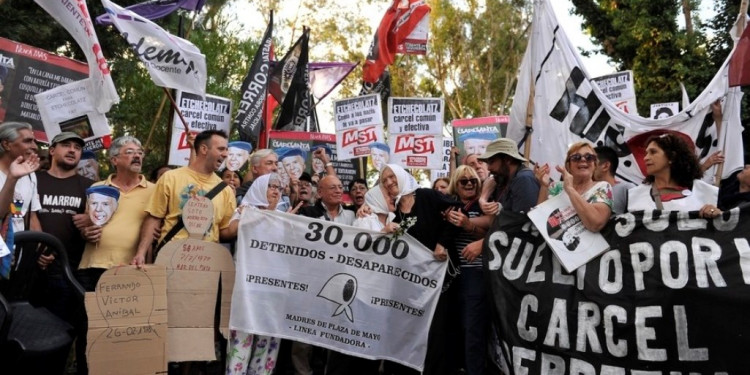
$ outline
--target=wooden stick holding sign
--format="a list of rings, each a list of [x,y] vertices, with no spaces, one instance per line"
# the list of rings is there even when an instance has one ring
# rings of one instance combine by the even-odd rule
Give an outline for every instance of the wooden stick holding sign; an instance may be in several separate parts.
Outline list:
[[[166,87],[163,87],[163,89],[170,102],[172,107],[179,117],[184,127],[184,128],[186,135],[190,133],[190,130],[188,125],[180,110],[170,92]]]

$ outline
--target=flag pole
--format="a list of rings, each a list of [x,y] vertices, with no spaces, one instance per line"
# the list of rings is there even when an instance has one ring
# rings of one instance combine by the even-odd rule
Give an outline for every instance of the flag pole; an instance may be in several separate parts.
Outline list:
[[[748,0],[742,0],[741,2],[735,29],[737,39],[740,39],[747,25],[747,13],[749,4]],[[717,166],[714,178],[714,185],[719,186],[721,182],[721,178],[723,174],[724,164],[723,162]],[[717,122],[717,140],[721,135],[722,124]],[[724,140],[722,150],[722,154],[724,154],[724,149],[726,146],[726,139]],[[724,116],[722,115],[722,121],[723,123]],[[733,88],[733,90],[737,90],[737,88]],[[725,138],[727,134],[724,134]]]
[[[179,117],[184,127],[186,134],[190,133],[190,130],[188,125],[180,110],[170,92],[168,88],[163,88],[166,97],[169,99],[171,106],[174,111]]]

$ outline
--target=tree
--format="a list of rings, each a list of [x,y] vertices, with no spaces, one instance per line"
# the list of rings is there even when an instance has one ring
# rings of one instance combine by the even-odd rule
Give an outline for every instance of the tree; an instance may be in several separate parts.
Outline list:
[[[602,51],[619,70],[633,69],[635,78],[635,87],[640,113],[648,113],[650,104],[671,101],[678,101],[681,96],[679,82],[683,82],[689,94],[694,97],[703,91],[717,71],[718,65],[712,64],[707,48],[707,40],[703,24],[693,10],[697,8],[694,1],[686,2],[677,2],[673,0],[572,0],[575,13],[583,17],[584,21],[582,26],[591,36],[594,42],[600,46]],[[677,17],[680,12],[691,20],[694,28],[692,31],[678,28]]]

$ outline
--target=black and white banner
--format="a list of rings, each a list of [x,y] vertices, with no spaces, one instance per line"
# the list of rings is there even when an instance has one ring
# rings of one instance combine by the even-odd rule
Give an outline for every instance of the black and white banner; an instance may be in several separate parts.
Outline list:
[[[233,296],[230,323],[231,329],[305,342],[365,358],[391,360],[422,371],[426,352],[429,327],[441,289],[447,263],[435,261],[431,251],[407,234],[397,238],[377,232],[363,230],[349,226],[282,213],[248,208],[242,214],[237,245],[237,274]]]
[[[505,359],[506,374],[732,374],[747,373],[750,363],[747,349],[750,345],[750,325],[747,317],[750,310],[750,246],[750,206],[725,212],[722,216],[709,220],[698,218],[698,212],[668,212],[652,211],[629,213],[616,217],[602,232],[611,248],[570,274],[565,272],[540,235],[524,215],[503,212],[485,240],[484,257],[490,280],[493,314]]]

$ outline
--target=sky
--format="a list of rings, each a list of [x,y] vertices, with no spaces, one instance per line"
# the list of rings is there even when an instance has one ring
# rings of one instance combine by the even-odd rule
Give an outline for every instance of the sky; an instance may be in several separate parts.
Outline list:
[[[594,51],[598,49],[584,33],[580,27],[582,20],[579,16],[571,15],[569,10],[573,7],[571,0],[549,0],[561,26],[573,45],[588,51]],[[242,31],[259,37],[265,29],[267,20],[266,15],[262,15],[250,1],[241,0],[235,2],[228,11],[235,14],[242,14],[247,21],[243,23]],[[606,56],[599,54],[593,54],[582,58],[588,72],[593,77],[614,73],[615,69],[607,60]],[[317,105],[319,119],[323,132],[333,133],[334,129],[331,119],[332,113],[332,101],[342,99],[335,89],[331,94]],[[276,19],[282,18],[293,19],[301,1],[305,0],[283,0],[282,5],[275,16]],[[371,17],[370,27],[374,31],[380,21],[381,16],[385,11],[385,6],[381,4],[368,6],[373,9],[366,12],[376,16]],[[705,20],[712,16],[711,8],[714,1],[702,1],[700,13],[700,17]],[[286,35],[288,39],[289,32],[285,33],[275,30],[275,36],[281,38],[282,45],[291,45],[290,40],[283,40]],[[350,0],[332,0],[344,7],[351,4]],[[369,46],[362,46],[363,50]]]

